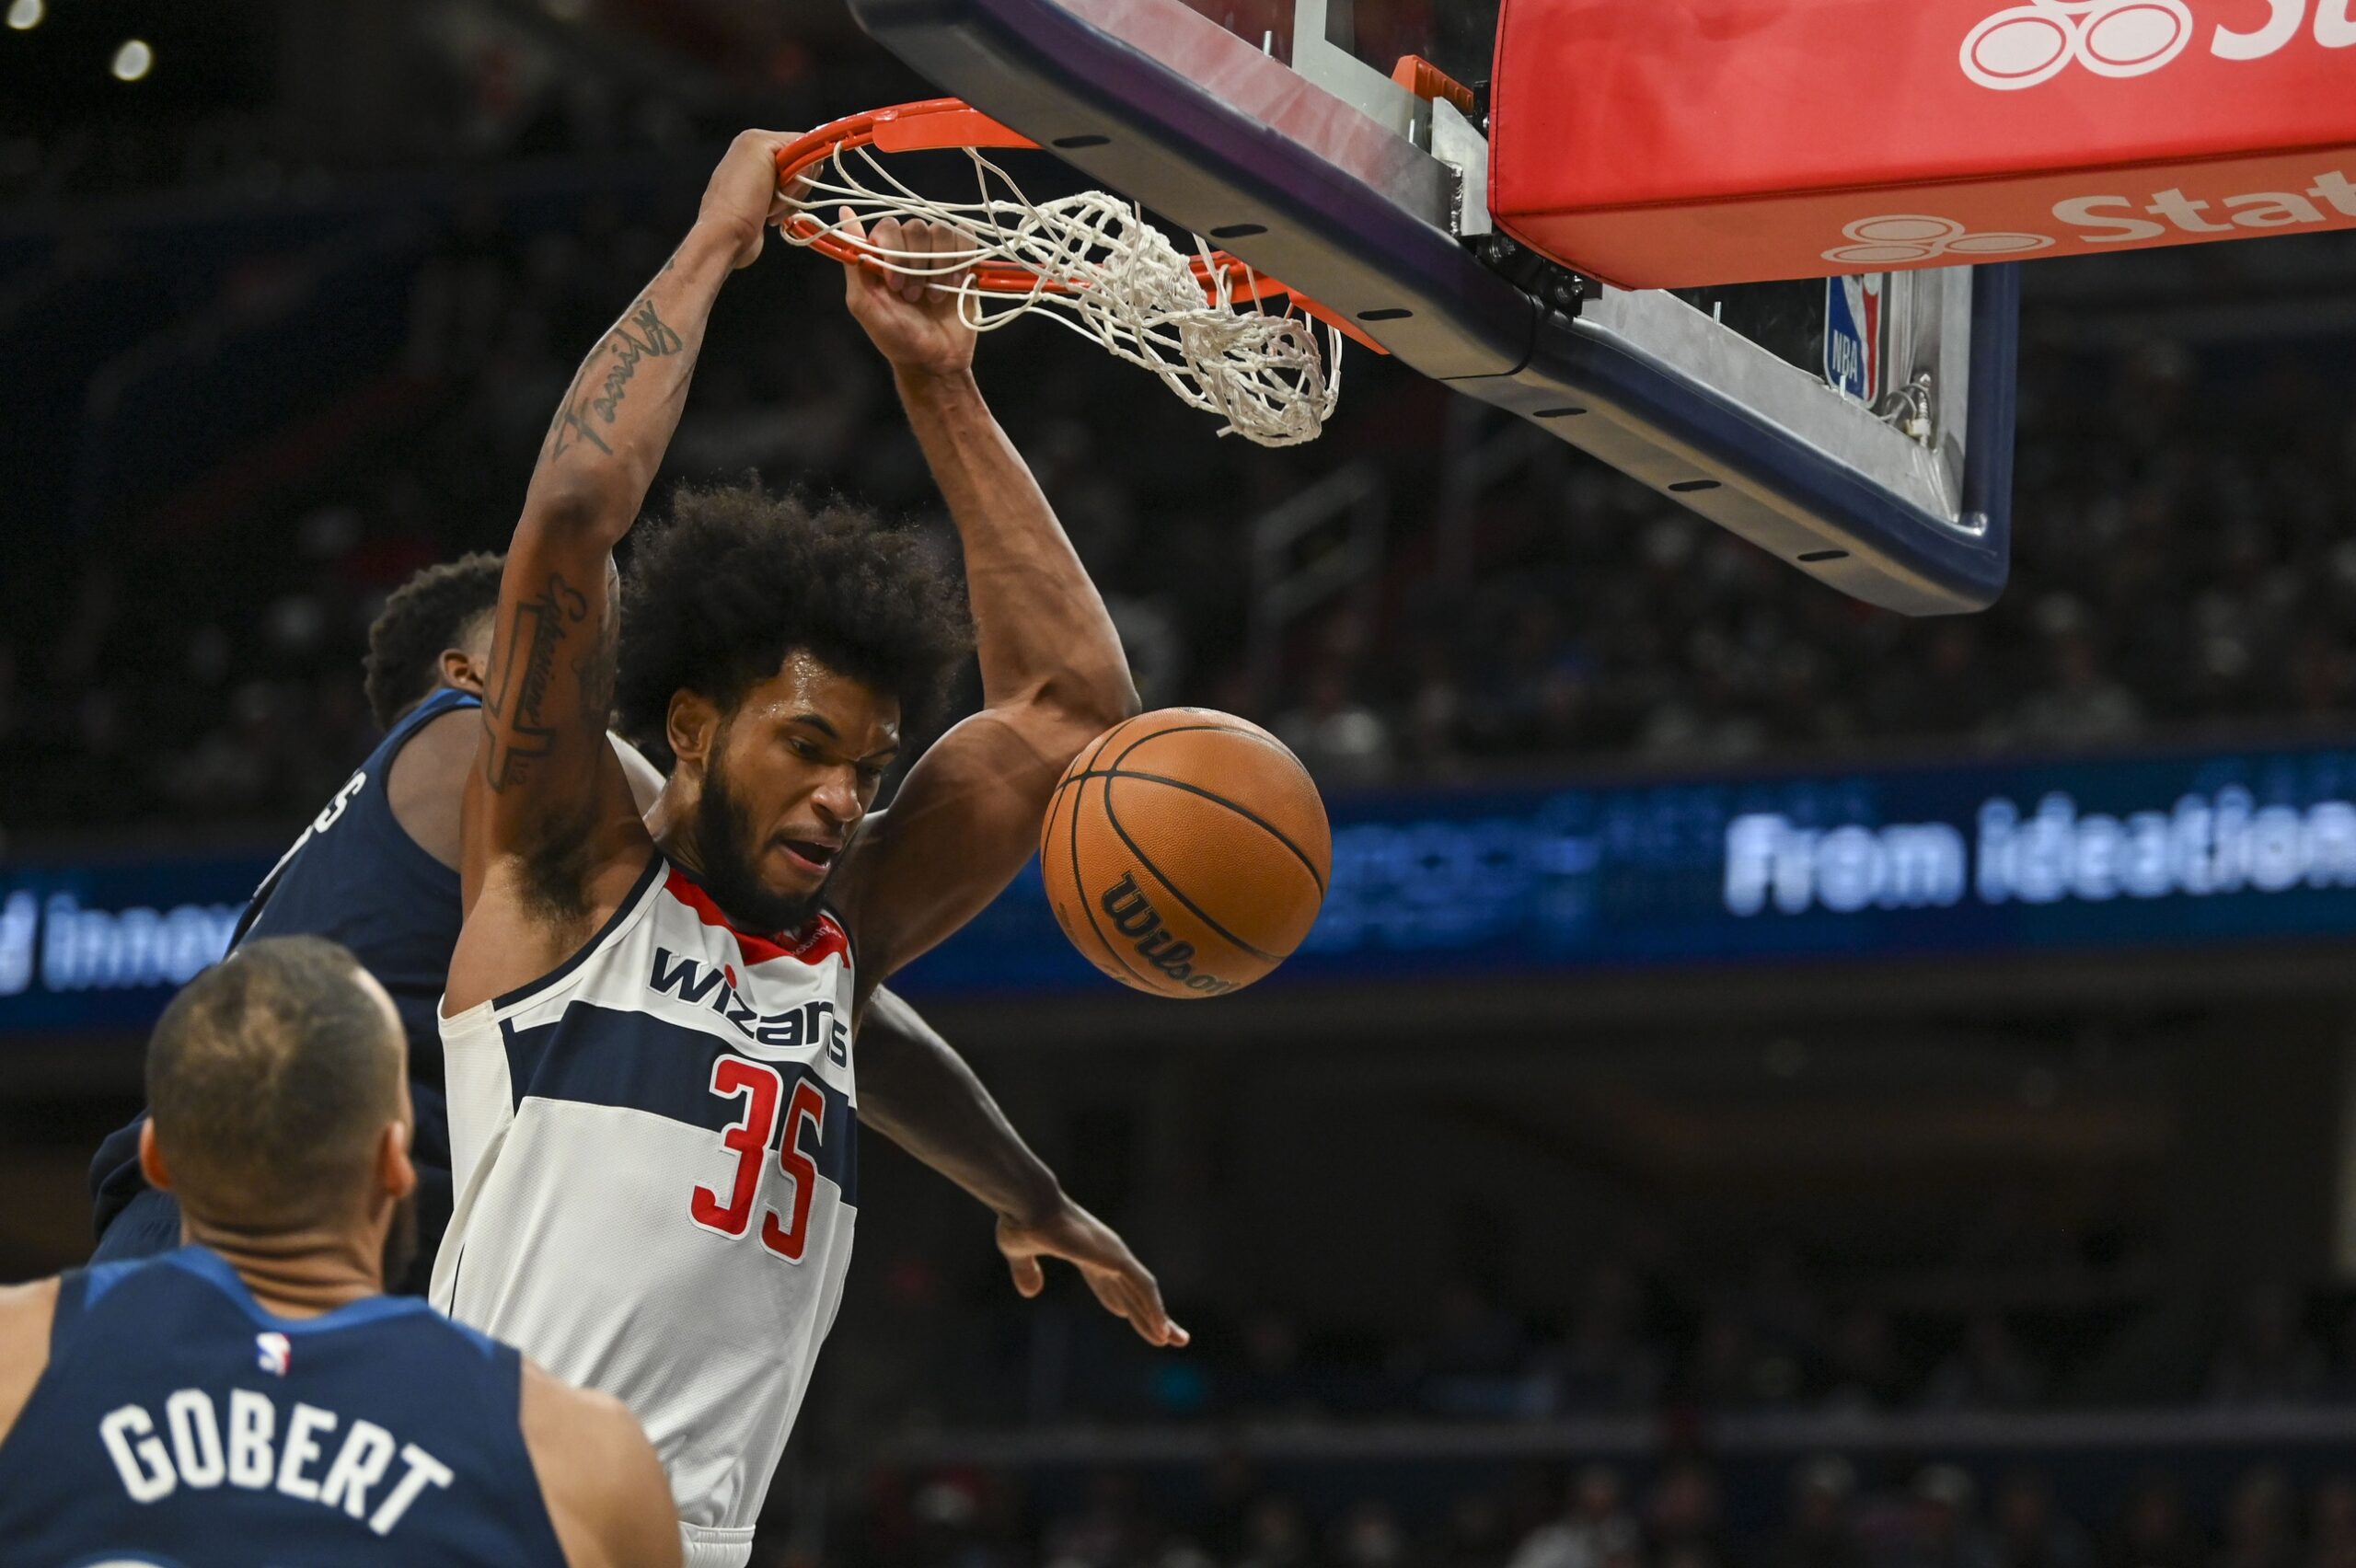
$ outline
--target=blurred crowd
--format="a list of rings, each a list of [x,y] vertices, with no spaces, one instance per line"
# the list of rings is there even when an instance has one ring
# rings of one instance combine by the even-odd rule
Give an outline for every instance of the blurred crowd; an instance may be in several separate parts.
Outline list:
[[[2200,1407],[2262,1412],[2356,1407],[2356,1301],[2258,1283],[2177,1332],[2154,1326],[2178,1305],[2145,1283],[2012,1308],[1888,1304],[1889,1281],[1835,1292],[1782,1249],[1763,1254],[1744,1276],[1697,1286],[1648,1277],[1616,1259],[1598,1262],[1566,1309],[1534,1310],[1457,1276],[1415,1318],[1385,1325],[1299,1317],[1265,1304],[1228,1316],[1207,1303],[1177,1303],[1195,1339],[1185,1356],[1152,1354],[1082,1303],[1020,1304],[984,1286],[963,1290],[924,1254],[879,1260],[880,1289],[860,1309],[871,1333],[841,1348],[841,1383],[820,1404],[828,1431],[860,1447],[893,1430],[993,1428],[1008,1422],[1146,1426],[1379,1420],[1491,1424],[1589,1419],[1645,1424],[1738,1414],[1826,1418]]]
[[[1405,540],[1381,617],[1336,615],[1303,648],[1278,728],[1334,776],[1457,769],[1483,759],[1619,755],[1726,759],[1908,742],[2050,749],[2094,747],[2225,724],[2316,724],[2343,712],[2350,689],[2356,577],[2356,392],[2346,351],[2191,350],[2160,340],[2113,352],[2029,354],[2023,363],[2012,582],[1996,606],[1976,617],[1915,621],[1855,605],[1601,467],[1549,446],[1477,499],[1461,576],[1433,571],[1434,552]]]
[[[0,112],[0,189],[27,220],[0,234],[0,353],[25,375],[26,415],[0,435],[17,511],[0,536],[0,830],[277,831],[314,811],[372,739],[355,678],[364,628],[387,593],[418,565],[505,538],[549,411],[579,358],[676,240],[719,139],[753,108],[792,123],[907,92],[905,75],[836,15],[739,6],[699,42],[652,8],[566,1],[535,22],[498,7],[381,6],[208,17],[202,45],[243,62],[208,73],[169,37],[144,99],[90,70]],[[1149,703],[1207,702],[1269,721],[1332,783],[1613,758],[1661,765],[1885,746],[2081,748],[2228,726],[2281,729],[2335,720],[2356,681],[2356,368],[2342,312],[2296,337],[2167,336],[2170,310],[2236,297],[2235,284],[2158,298],[2149,331],[2077,333],[2085,286],[2040,303],[2048,272],[2028,273],[2011,587],[1985,615],[1917,621],[1859,605],[1542,434],[1369,354],[1351,354],[1339,415],[1316,444],[1274,453],[1220,437],[1145,375],[1043,324],[1017,324],[985,345],[981,377],[1115,610]],[[872,357],[844,319],[827,262],[773,254],[724,296],[665,478],[760,472],[929,519],[939,506]],[[673,74],[599,54],[572,21],[625,13],[693,70]],[[1335,475],[1357,502],[1271,543],[1268,514]],[[1038,196],[1066,179],[1045,159],[1015,169]],[[17,48],[67,49],[64,13]],[[351,39],[382,27],[382,58],[358,68]]]
[[[1427,1320],[1386,1337],[1258,1310],[1236,1321],[1181,1301],[1195,1343],[1178,1358],[1140,1350],[1085,1303],[947,1293],[930,1257],[884,1259],[882,1297],[860,1308],[867,1333],[838,1343],[803,1425],[832,1482],[781,1482],[764,1562],[841,1561],[872,1568],[2356,1568],[2356,1477],[2340,1474],[2356,1386],[2356,1320],[2346,1298],[2253,1285],[2211,1325],[2206,1352],[2160,1355],[2140,1390],[2104,1376],[2140,1331],[2136,1303],[2003,1312],[1847,1305],[1790,1251],[1773,1249],[1741,1276],[1690,1298],[1620,1261],[1601,1262],[1568,1313],[1537,1318],[1461,1279],[1440,1291]],[[2092,1429],[2002,1418],[2073,1409],[2098,1415]],[[1511,1457],[1586,1454],[1575,1464]],[[967,1434],[939,1458],[941,1432]]]
[[[0,617],[0,828],[196,831],[280,824],[310,813],[373,742],[356,676],[367,624],[393,586],[433,559],[505,543],[549,414],[582,353],[664,259],[692,208],[692,183],[568,200],[563,222],[530,225],[492,193],[414,215],[385,243],[398,258],[422,248],[389,306],[401,319],[395,354],[290,411],[303,425],[215,455],[195,484],[141,483],[138,464],[153,427],[121,431],[120,451],[93,455],[89,432],[25,454],[65,513],[84,513],[0,536],[8,614]],[[1221,441],[1150,380],[1056,332],[1020,329],[993,339],[983,374],[1000,410],[1108,584],[1151,686],[1167,698],[1193,683],[1184,650],[1213,647],[1244,604],[1232,557],[1243,519],[1299,477],[1258,449]],[[872,352],[845,317],[832,263],[780,253],[739,277],[723,298],[663,482],[757,469],[776,482],[849,493],[900,517],[930,518],[939,505]],[[300,251],[231,269],[219,299],[160,332],[212,404],[283,391],[243,374],[240,345],[262,333],[272,301],[304,298],[312,269],[348,262]],[[59,297],[114,295],[139,264],[115,247],[62,247],[0,280],[0,350],[16,335],[66,330],[42,310]],[[97,472],[135,501],[89,514],[74,486]]]
[[[2356,1558],[2356,1477],[2332,1473],[2304,1487],[2270,1463],[2193,1479],[2156,1465],[2125,1489],[2081,1484],[2066,1461],[1968,1468],[1949,1461],[1863,1462],[1827,1453],[1790,1467],[1785,1477],[1753,1460],[1752,1496],[1731,1505],[1717,1470],[1698,1458],[1669,1458],[1640,1481],[1617,1465],[1590,1462],[1562,1472],[1530,1463],[1500,1475],[1466,1475],[1461,1464],[1356,1495],[1346,1477],[1301,1475],[1288,1487],[1232,1455],[1184,1470],[1107,1469],[1046,1481],[985,1468],[882,1472],[829,1554],[867,1568],[2343,1568]]]
[[[1340,418],[1317,446],[1273,453],[1219,437],[1148,378],[1045,328],[1016,326],[986,345],[983,379],[1115,608],[1149,702],[1208,702],[1269,721],[1330,783],[1451,775],[1500,765],[1634,757],[1663,765],[1888,744],[2090,748],[2217,725],[2287,727],[2330,721],[2349,698],[2356,594],[2356,359],[2333,347],[2199,353],[2164,340],[2113,353],[2031,356],[2024,371],[2013,585],[1981,616],[1918,621],[1858,605],[1573,451],[1531,435],[1478,484],[1451,468],[1474,444],[1514,441],[1505,421],[1394,367],[1356,359]],[[187,510],[171,496],[67,527],[15,532],[0,641],[0,826],[285,823],[309,813],[371,743],[355,676],[364,627],[386,593],[417,565],[503,540],[551,408],[578,355],[664,254],[674,228],[629,191],[571,202],[567,221],[526,226],[488,195],[439,210],[405,282],[397,352],[347,399],[363,406],[329,451],[273,439],[220,458],[241,490],[198,527],[156,521]],[[906,516],[938,507],[883,380],[841,315],[826,262],[779,254],[730,291],[668,467],[672,478],[743,472],[846,492]],[[1312,613],[1276,625],[1254,614],[1253,522],[1316,479],[1353,466],[1369,470],[1387,516],[1382,550]],[[88,251],[51,254],[14,279],[18,303],[116,258]],[[30,325],[0,275],[0,346]],[[216,397],[236,397],[236,333],[224,331]]]

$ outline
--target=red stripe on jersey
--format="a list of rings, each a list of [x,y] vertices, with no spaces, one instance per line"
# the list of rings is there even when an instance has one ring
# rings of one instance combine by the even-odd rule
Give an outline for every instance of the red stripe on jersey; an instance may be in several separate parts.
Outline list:
[[[846,931],[831,915],[820,912],[801,933],[786,941],[743,931],[733,925],[706,891],[676,868],[668,870],[664,890],[696,915],[703,924],[727,929],[735,939],[745,962],[752,965],[781,958],[792,958],[814,966],[835,955],[848,958],[849,942]]]

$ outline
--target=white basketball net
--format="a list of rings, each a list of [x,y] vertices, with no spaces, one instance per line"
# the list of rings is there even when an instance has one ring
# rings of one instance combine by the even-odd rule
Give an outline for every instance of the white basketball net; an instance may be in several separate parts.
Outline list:
[[[1209,297],[1184,257],[1133,204],[1100,190],[1034,204],[999,167],[973,148],[964,149],[975,166],[978,196],[971,202],[934,202],[906,187],[865,146],[851,148],[865,168],[851,168],[841,149],[807,169],[802,212],[820,232],[783,231],[791,242],[807,246],[830,234],[893,272],[946,280],[972,264],[999,263],[1018,267],[1038,279],[1028,293],[1010,294],[939,282],[930,286],[955,290],[964,319],[977,330],[992,330],[1033,311],[1094,340],[1111,353],[1152,372],[1185,403],[1223,418],[1224,429],[1265,446],[1285,446],[1315,439],[1338,401],[1341,339],[1329,326],[1321,345],[1316,323],[1290,305],[1276,312],[1247,295],[1239,303],[1230,273],[1212,268],[1216,297]],[[846,231],[840,211],[845,206],[870,234],[884,217],[942,222],[975,238],[972,248],[949,252],[887,250]],[[1211,248],[1197,237],[1196,249],[1207,259]]]

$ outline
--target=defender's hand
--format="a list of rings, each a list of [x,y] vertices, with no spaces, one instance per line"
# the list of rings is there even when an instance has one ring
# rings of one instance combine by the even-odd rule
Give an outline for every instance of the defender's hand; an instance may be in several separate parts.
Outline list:
[[[733,265],[741,269],[758,258],[768,224],[790,214],[790,205],[778,182],[777,154],[797,138],[791,134],[749,129],[737,134],[710,179],[700,205],[698,222],[729,233],[740,242]]]
[[[896,372],[953,376],[970,369],[976,333],[962,317],[957,289],[969,274],[969,268],[929,277],[909,276],[865,263],[846,265],[847,302],[853,316]],[[871,236],[849,208],[843,208],[837,227],[848,238],[866,240],[881,251],[903,253],[899,259],[921,265],[926,258],[972,252],[974,241],[952,226],[918,220],[882,219]]]
[[[1024,1225],[1001,1216],[997,1228],[997,1244],[1009,1263],[1016,1290],[1027,1299],[1038,1296],[1045,1284],[1039,1259],[1057,1257],[1076,1265],[1103,1308],[1126,1320],[1148,1343],[1174,1348],[1186,1346],[1191,1335],[1167,1315],[1156,1280],[1111,1228],[1068,1197],[1055,1212],[1036,1225]]]

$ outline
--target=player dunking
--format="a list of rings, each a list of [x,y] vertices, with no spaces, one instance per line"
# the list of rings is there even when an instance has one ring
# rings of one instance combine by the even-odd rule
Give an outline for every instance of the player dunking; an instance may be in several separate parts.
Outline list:
[[[1001,889],[1030,855],[1053,783],[1081,745],[1137,707],[1106,611],[1030,475],[991,417],[970,375],[974,339],[946,295],[856,269],[847,278],[850,310],[885,358],[962,542],[985,704],[916,762],[886,816],[864,820],[904,730],[937,703],[969,635],[953,579],[918,539],[839,503],[816,512],[751,488],[681,493],[669,522],[639,542],[622,616],[610,553],[632,525],[676,423],[712,304],[731,271],[756,259],[780,204],[772,159],[786,137],[746,132],[718,167],[687,238],[583,364],[553,420],[508,554],[486,689],[479,768],[464,802],[464,920],[442,1008],[458,1205],[434,1271],[433,1298],[457,1318],[515,1342],[560,1375],[618,1395],[639,1414],[669,1470],[690,1563],[738,1564],[840,1295],[855,1214],[852,1019],[879,980],[958,928]],[[623,628],[618,709],[629,730],[660,731],[677,761],[662,797],[642,822],[604,735]],[[1184,1343],[1149,1282],[1094,1270],[1089,1282],[1158,1343]],[[876,238],[909,249],[949,250],[956,236],[914,225]]]
[[[421,1296],[450,1217],[452,1194],[441,1043],[435,1014],[460,927],[460,804],[481,731],[479,708],[503,560],[480,552],[421,571],[391,596],[369,631],[365,685],[369,706],[386,735],[257,890],[235,940],[311,934],[338,940],[390,995],[409,1039],[420,1264],[387,1279],[388,1291]],[[1035,1257],[1048,1251],[1093,1270],[1114,1301],[1147,1287],[1148,1275],[1119,1238],[1065,1197],[1052,1171],[1031,1152],[960,1055],[898,997],[880,987],[869,999],[862,1025],[860,1119],[950,1178],[1001,1216],[999,1240],[1025,1289],[1035,1288]],[[175,1198],[146,1186],[138,1156],[145,1113],[104,1142],[92,1166],[98,1262],[152,1256],[180,1246],[182,1214]],[[614,747],[642,810],[662,791],[662,777],[618,737]]]

